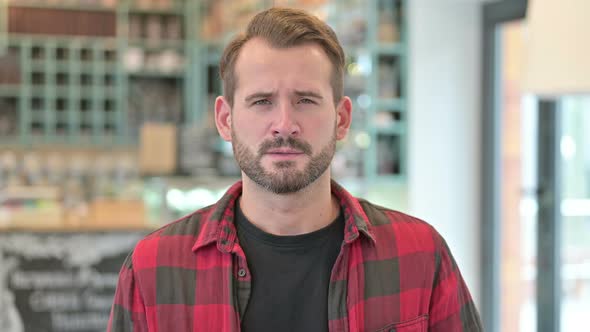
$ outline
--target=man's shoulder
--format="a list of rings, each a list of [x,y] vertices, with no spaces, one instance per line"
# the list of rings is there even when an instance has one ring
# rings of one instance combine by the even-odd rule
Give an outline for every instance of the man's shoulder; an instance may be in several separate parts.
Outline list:
[[[433,228],[430,224],[423,220],[405,213],[378,205],[364,199],[359,198],[358,201],[371,224],[376,226],[397,223],[403,223],[412,225],[418,227],[428,227]]]
[[[212,205],[193,212],[185,216],[171,222],[148,234],[137,243],[133,251],[134,256],[154,255],[157,251],[170,251],[181,250],[178,254],[187,249],[191,249],[197,239],[202,232],[206,221],[216,206]]]
[[[378,205],[370,202],[364,199],[358,199],[359,203],[367,217],[371,231],[380,238],[394,238],[398,241],[405,242],[411,240],[424,243],[430,243],[434,246],[440,245],[440,235],[432,225],[423,220],[405,213]]]

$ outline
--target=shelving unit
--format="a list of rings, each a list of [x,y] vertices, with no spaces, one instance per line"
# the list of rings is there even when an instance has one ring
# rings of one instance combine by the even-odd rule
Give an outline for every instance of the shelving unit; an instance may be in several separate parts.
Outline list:
[[[114,39],[101,40],[83,39],[70,40],[53,38],[49,39],[35,36],[11,35],[8,41],[8,54],[14,54],[18,58],[20,77],[18,88],[14,86],[0,86],[3,96],[9,96],[18,100],[18,130],[14,135],[15,140],[23,145],[64,143],[72,139],[87,143],[110,143],[103,140],[113,137],[118,144],[122,138],[125,124],[120,106],[124,101],[117,93],[123,83],[116,70],[116,60],[117,54]]]
[[[4,58],[14,59],[17,79],[6,82],[0,78],[0,102],[15,109],[17,126],[3,135],[0,144],[12,143],[22,147],[33,147],[40,144],[80,144],[92,146],[136,145],[140,125],[146,121],[171,122],[177,124],[188,123],[200,120],[192,100],[201,97],[193,92],[194,75],[200,75],[200,69],[189,70],[189,66],[198,56],[194,34],[188,23],[196,16],[197,4],[192,1],[64,1],[49,4],[45,1],[2,1],[3,9],[0,21],[0,46],[5,45]],[[59,20],[69,21],[68,26],[59,25]],[[48,24],[49,17],[58,23]],[[29,24],[32,20],[39,20],[34,24]]]
[[[64,194],[60,203],[64,210],[65,220],[60,220],[62,226],[87,224],[98,220],[106,225],[111,220],[140,223],[144,202],[140,193],[125,193],[139,185],[137,173],[121,186],[106,185],[117,183],[122,175],[139,168],[135,158],[139,151],[140,128],[147,122],[174,124],[181,127],[200,122],[197,102],[203,99],[200,88],[192,83],[201,77],[201,68],[192,65],[200,57],[196,32],[190,27],[198,12],[198,2],[179,0],[80,0],[46,1],[0,0],[0,118],[0,156],[4,158],[16,152],[16,167],[12,173],[25,174],[21,154],[31,152],[41,164],[41,172],[54,173],[47,164],[50,156],[56,156],[65,163],[74,163],[78,159],[90,162],[81,170],[71,165],[56,172],[65,180],[57,185]],[[84,195],[79,194],[80,185],[68,186],[70,179],[83,180]],[[96,217],[100,211],[112,210],[116,206],[118,215]],[[0,160],[0,181],[3,175],[6,160]],[[35,185],[24,180],[21,184],[34,191]],[[68,202],[68,197],[77,197],[77,203]],[[110,203],[111,208],[105,208],[105,197]],[[43,211],[32,209],[32,214]],[[101,161],[109,159],[108,166]]]
[[[406,107],[407,93],[406,89],[407,47],[405,16],[405,0],[378,0],[371,2],[367,24],[367,48],[371,56],[371,67],[375,69],[369,77],[368,88],[369,97],[373,101],[368,108],[368,112],[371,119],[367,125],[367,129],[373,146],[366,150],[366,164],[365,176],[370,180],[382,180],[386,178],[403,181],[407,173],[407,111]]]

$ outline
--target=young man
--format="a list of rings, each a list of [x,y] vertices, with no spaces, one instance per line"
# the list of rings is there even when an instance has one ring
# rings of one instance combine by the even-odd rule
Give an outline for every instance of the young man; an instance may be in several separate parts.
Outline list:
[[[163,227],[139,242],[122,267],[109,324],[109,331],[399,331],[482,331],[481,324],[468,290],[443,239],[430,225],[414,218],[353,197],[330,178],[330,163],[334,154],[336,141],[345,138],[351,123],[352,102],[343,93],[344,54],[333,31],[318,19],[300,10],[272,8],[256,15],[243,35],[236,37],[225,49],[220,66],[225,95],[217,98],[215,106],[216,125],[222,138],[232,143],[236,159],[242,171],[242,181],[234,185],[219,202]]]

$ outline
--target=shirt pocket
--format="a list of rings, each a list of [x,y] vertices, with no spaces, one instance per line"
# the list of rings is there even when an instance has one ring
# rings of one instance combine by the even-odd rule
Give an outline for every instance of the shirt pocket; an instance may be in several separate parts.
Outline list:
[[[409,320],[388,325],[384,327],[374,331],[375,332],[427,332],[428,324],[428,315],[423,315]]]

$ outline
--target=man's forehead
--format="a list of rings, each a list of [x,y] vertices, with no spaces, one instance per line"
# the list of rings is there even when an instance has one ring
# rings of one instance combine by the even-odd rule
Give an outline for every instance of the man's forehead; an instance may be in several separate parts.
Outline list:
[[[261,57],[274,55],[272,56],[290,55],[294,53],[306,53],[310,56],[315,58],[316,61],[326,61],[330,63],[329,57],[318,43],[314,42],[308,42],[286,47],[276,47],[270,43],[267,39],[260,37],[255,37],[245,42],[238,54],[235,67],[239,67],[240,62],[246,60],[250,62],[257,62],[257,60],[262,60]]]
[[[308,43],[296,46],[284,48],[277,48],[272,46],[260,37],[246,42],[239,54],[234,67],[236,83],[238,88],[240,80],[244,77],[248,77],[248,84],[264,84],[263,79],[274,79],[278,80],[283,79],[287,76],[295,76],[300,83],[311,80],[315,82],[314,87],[309,85],[314,82],[307,83],[308,87],[301,87],[302,90],[318,89],[325,76],[326,82],[324,83],[329,83],[332,64],[320,46],[316,44]],[[316,82],[319,78],[320,82]]]

